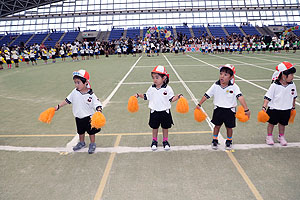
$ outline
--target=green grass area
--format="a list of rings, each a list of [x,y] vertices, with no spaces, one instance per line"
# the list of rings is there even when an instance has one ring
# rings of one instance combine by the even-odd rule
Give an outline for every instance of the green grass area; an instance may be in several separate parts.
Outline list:
[[[172,103],[172,114],[174,125],[170,130],[169,140],[172,146],[210,145],[211,140],[210,127],[207,122],[198,123],[194,120],[193,111],[195,104],[190,94],[176,75],[177,72],[196,99],[200,100],[206,91],[219,77],[218,69],[214,68],[227,63],[234,64],[237,70],[236,82],[241,90],[251,111],[251,119],[245,123],[237,122],[233,138],[234,144],[265,144],[267,124],[258,123],[256,117],[263,103],[263,97],[270,84],[272,75],[276,65],[283,61],[289,61],[296,64],[297,72],[294,80],[299,92],[300,85],[298,65],[300,64],[300,53],[281,54],[229,54],[205,55],[194,53],[183,55],[165,54],[158,57],[142,57],[102,111],[108,121],[96,138],[97,148],[113,148],[118,134],[129,133],[122,136],[119,147],[151,147],[151,129],[148,125],[149,117],[148,102],[139,98],[139,112],[130,114],[127,110],[128,98],[138,92],[143,94],[152,84],[150,73],[156,65],[164,65],[170,75],[170,85],[176,94],[182,93],[189,101],[190,111],[186,114],[176,113],[176,102]],[[46,65],[39,61],[37,67],[21,63],[19,68],[0,70],[0,117],[1,121],[0,136],[0,146],[27,147],[48,147],[53,148],[66,146],[76,134],[75,122],[70,104],[56,112],[51,124],[44,124],[38,121],[39,114],[46,109],[61,103],[74,88],[71,72],[84,68],[90,73],[92,89],[103,103],[139,58],[130,56],[123,57],[111,56],[110,57],[77,62],[73,62],[69,59],[65,62],[59,61]],[[169,152],[117,153],[101,198],[109,200],[132,199],[255,199],[255,197],[227,154],[222,151],[195,150],[191,151],[174,151]],[[0,150],[0,166],[1,170],[0,199],[93,199],[108,163],[110,153],[98,153],[91,155],[84,153],[70,153],[66,155],[42,152],[20,152]],[[236,150],[233,154],[260,194],[265,199],[296,199],[300,194],[298,190],[300,173],[296,169],[299,147],[291,148],[275,148]],[[289,143],[300,143],[300,118],[297,114],[295,123],[286,127],[286,138]],[[213,110],[213,102],[210,98],[203,104],[203,108],[211,119]],[[226,131],[222,127],[221,134],[226,139]],[[159,149],[163,136],[159,135]],[[276,126],[274,130],[275,137],[278,133]],[[129,135],[132,133],[143,133],[139,135]],[[252,82],[241,81],[238,77]],[[86,137],[87,145],[90,140]],[[299,111],[299,104],[295,107]],[[250,83],[257,84],[260,88]]]

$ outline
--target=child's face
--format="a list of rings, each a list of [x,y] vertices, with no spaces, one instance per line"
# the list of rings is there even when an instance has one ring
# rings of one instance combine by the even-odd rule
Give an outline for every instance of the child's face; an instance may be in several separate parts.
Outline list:
[[[220,74],[219,78],[220,80],[221,85],[228,85],[228,84],[232,77],[230,74],[225,72],[226,71],[221,71]]]
[[[289,74],[288,76],[284,75],[283,75],[285,78],[286,83],[287,82],[291,82],[293,80],[294,76],[294,74]]]
[[[164,75],[163,79],[159,74],[153,73],[152,75],[153,83],[158,87],[162,86],[166,77]]]
[[[78,91],[81,91],[87,88],[86,85],[87,84],[84,84],[80,79],[76,79],[76,77],[74,80],[75,86]]]

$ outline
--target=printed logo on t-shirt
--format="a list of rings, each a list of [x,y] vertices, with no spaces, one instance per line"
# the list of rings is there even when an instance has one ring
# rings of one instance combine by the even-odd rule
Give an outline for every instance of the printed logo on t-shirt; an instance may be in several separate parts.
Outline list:
[[[294,95],[294,93],[295,89],[291,89],[291,94]]]
[[[89,102],[93,101],[92,100],[92,97],[90,97],[86,100]]]
[[[167,95],[167,92],[165,91],[164,90],[163,95]]]

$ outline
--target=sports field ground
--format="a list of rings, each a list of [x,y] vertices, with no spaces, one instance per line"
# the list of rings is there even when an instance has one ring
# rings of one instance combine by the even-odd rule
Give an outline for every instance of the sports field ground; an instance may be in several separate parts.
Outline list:
[[[287,126],[286,131],[287,147],[282,147],[277,143],[273,146],[266,145],[265,140],[267,124],[258,123],[256,117],[262,106],[264,94],[270,85],[272,75],[276,65],[283,61],[288,61],[295,64],[297,70],[294,81],[299,91],[300,85],[300,52],[295,54],[282,52],[281,54],[226,54],[206,55],[191,53],[185,55],[163,54],[153,57],[112,56],[105,58],[74,62],[70,59],[65,62],[59,61],[46,65],[39,61],[37,67],[21,63],[19,68],[0,70],[0,122],[0,199],[7,200],[72,200],[87,200],[91,199],[116,200],[130,199],[135,200],[203,200],[245,200],[257,199],[272,200],[295,200],[300,198],[300,115],[296,116],[295,123]],[[225,151],[224,146],[225,130],[223,127],[219,137],[220,147],[217,151],[211,149],[212,125],[209,120],[199,123],[194,120],[193,109],[205,92],[219,78],[218,66],[229,63],[236,67],[236,81],[242,92],[251,111],[251,119],[245,123],[237,122],[237,126],[234,130],[232,151]],[[46,109],[54,106],[64,100],[74,87],[72,72],[84,68],[90,73],[92,89],[104,105],[103,113],[107,121],[106,125],[96,137],[97,148],[95,154],[89,156],[87,149],[74,153],[71,148],[77,143],[75,122],[70,105],[56,112],[51,124],[44,124],[38,121],[39,114]],[[139,98],[140,110],[136,113],[128,113],[127,108],[128,98],[138,92],[144,94],[152,83],[150,73],[155,66],[160,64],[165,66],[170,76],[170,85],[176,94],[182,93],[189,101],[190,111],[186,114],[176,113],[176,102],[172,104],[172,113],[174,125],[169,131],[170,151],[165,152],[162,147],[162,135],[159,135],[159,150],[152,153],[150,146],[152,138],[151,129],[148,125],[149,115],[148,102]],[[210,119],[213,111],[213,104],[211,99],[202,104]],[[299,100],[297,100],[296,111],[300,108]],[[277,137],[278,131],[277,126],[273,134]]]

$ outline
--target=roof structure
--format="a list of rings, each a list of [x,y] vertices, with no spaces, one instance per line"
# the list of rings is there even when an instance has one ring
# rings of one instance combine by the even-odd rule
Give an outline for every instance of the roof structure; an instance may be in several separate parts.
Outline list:
[[[0,0],[0,18],[6,17],[7,16],[12,15],[19,12],[33,8],[45,5],[62,1],[64,0]]]

